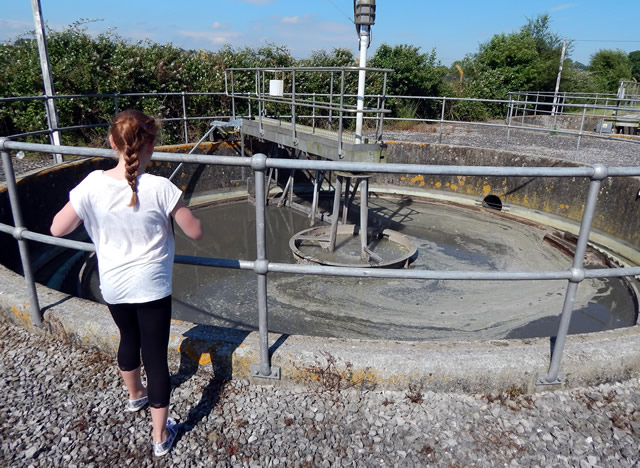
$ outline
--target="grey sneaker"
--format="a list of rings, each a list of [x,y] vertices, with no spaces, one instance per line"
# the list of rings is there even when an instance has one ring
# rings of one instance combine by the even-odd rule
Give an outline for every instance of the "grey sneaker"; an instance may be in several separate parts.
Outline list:
[[[147,406],[149,399],[148,401],[148,396],[144,396],[144,397],[134,400],[128,400],[126,408],[127,411],[133,412],[137,412]]]
[[[158,457],[162,456],[168,453],[171,449],[176,437],[177,433],[177,425],[174,419],[168,417],[166,425],[168,436],[166,440],[162,442],[157,443],[153,441],[153,447],[154,455]]]

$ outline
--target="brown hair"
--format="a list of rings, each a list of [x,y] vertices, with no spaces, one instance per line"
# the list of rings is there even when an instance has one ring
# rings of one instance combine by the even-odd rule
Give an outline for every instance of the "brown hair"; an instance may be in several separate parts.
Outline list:
[[[116,150],[123,155],[125,162],[125,176],[133,193],[130,201],[129,206],[133,206],[137,204],[137,180],[139,164],[138,154],[144,146],[156,139],[160,129],[158,123],[152,118],[137,110],[126,110],[116,115],[111,125],[110,131]]]

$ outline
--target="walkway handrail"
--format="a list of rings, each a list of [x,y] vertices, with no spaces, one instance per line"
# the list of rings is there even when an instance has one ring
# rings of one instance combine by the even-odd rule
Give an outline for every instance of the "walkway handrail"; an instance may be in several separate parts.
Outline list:
[[[511,92],[508,99],[494,99],[464,98],[440,96],[415,96],[384,94],[367,94],[365,99],[376,100],[376,106],[364,110],[363,120],[377,120],[376,131],[376,138],[382,138],[382,119],[389,121],[440,123],[438,142],[443,143],[443,124],[461,124],[469,126],[500,128],[505,128],[508,143],[513,130],[522,130],[567,135],[575,135],[577,139],[576,152],[580,150],[581,139],[586,137],[623,143],[640,144],[640,137],[625,137],[599,132],[588,131],[586,119],[587,113],[597,110],[596,116],[605,118],[605,113],[618,113],[636,110],[632,107],[609,104],[629,102],[629,99],[620,100],[612,96],[596,95],[592,98],[588,96],[581,96],[595,100],[594,104],[569,103],[562,100],[555,115],[562,115],[568,109],[575,109],[570,115],[579,119],[581,111],[584,117],[580,122],[577,129],[567,128],[557,125],[555,118],[553,123],[533,125],[524,121],[524,117],[532,112],[544,115],[552,115],[552,102],[539,102],[537,97],[543,97],[543,93],[531,92]],[[118,99],[130,97],[179,97],[181,101],[181,109],[175,108],[176,116],[162,119],[163,122],[182,122],[185,143],[189,143],[187,123],[205,120],[232,120],[236,112],[235,104],[231,103],[231,115],[189,116],[185,100],[192,96],[209,96],[229,98],[226,92],[222,92],[169,92],[147,93],[117,93],[57,95],[51,97],[56,100],[65,99],[97,98],[112,99],[114,116],[118,111]],[[344,98],[356,98],[356,95],[345,93],[340,100],[332,88],[329,93],[305,93],[297,90],[295,94],[297,101],[294,107],[311,108],[311,112],[300,114],[283,114],[278,117],[290,119],[311,119],[314,129],[316,121],[325,121],[332,122],[340,114],[340,127],[342,120],[356,119],[357,110],[346,104],[340,104]],[[503,122],[467,121],[446,118],[446,106],[456,102],[475,102],[491,105],[505,105],[506,116]],[[418,117],[394,117],[384,103],[390,99],[435,102],[441,107],[439,116],[434,118]],[[59,126],[59,128],[41,129],[5,136],[13,139],[41,135],[49,135],[56,131],[62,133],[88,128],[108,127],[108,122],[83,125]],[[264,111],[264,102],[258,104],[257,111],[251,109],[251,101],[257,98],[247,98],[247,94],[235,93],[232,101],[236,98],[249,101],[248,117],[252,117],[252,112],[261,118]],[[46,101],[47,95],[22,97],[0,97],[0,105],[21,101],[38,100]],[[288,91],[275,103],[290,106],[293,96]],[[388,71],[385,69],[371,69],[378,71]],[[325,111],[319,114],[316,109]],[[352,67],[354,71],[359,68]]]
[[[260,345],[260,364],[251,369],[253,377],[278,378],[280,370],[271,367],[267,340],[268,330],[267,321],[268,317],[266,287],[268,272],[318,275],[349,276],[377,278],[522,281],[531,280],[568,280],[568,285],[548,373],[539,377],[538,384],[556,384],[560,382],[559,368],[576,294],[578,284],[586,278],[615,277],[640,274],[640,267],[589,270],[582,267],[596,204],[602,180],[608,177],[629,176],[640,176],[640,167],[608,167],[600,164],[584,167],[521,167],[453,166],[411,164],[383,164],[321,160],[275,159],[259,154],[250,157],[195,155],[155,152],[151,159],[158,161],[250,167],[255,173],[257,255],[256,261],[182,256],[176,256],[176,262],[197,265],[252,270],[258,275],[258,301]],[[583,177],[591,180],[578,236],[576,250],[571,267],[560,271],[501,272],[409,270],[376,269],[292,264],[269,262],[266,256],[265,203],[265,173],[268,168],[322,170],[406,174],[497,176],[510,177]],[[113,150],[16,142],[0,137],[0,150],[8,187],[15,226],[0,224],[0,231],[11,235],[18,240],[23,268],[30,293],[33,323],[37,325],[41,322],[38,300],[26,245],[26,239],[83,250],[91,251],[93,245],[66,239],[55,238],[27,230],[23,223],[9,150],[34,151],[48,153],[58,152],[82,156],[115,158]]]

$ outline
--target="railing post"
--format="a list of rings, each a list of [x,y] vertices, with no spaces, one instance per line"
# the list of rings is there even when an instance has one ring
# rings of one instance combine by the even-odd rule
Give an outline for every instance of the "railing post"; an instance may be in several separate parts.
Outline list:
[[[510,139],[511,128],[513,113],[513,103],[512,96],[510,96],[509,99],[508,113],[507,124],[507,144],[509,143]]]
[[[591,227],[601,185],[603,179],[607,177],[608,171],[607,167],[601,164],[593,165],[594,173],[591,177],[587,198],[583,214],[571,270],[571,275],[565,296],[562,312],[550,363],[547,375],[538,375],[537,385],[547,385],[560,384],[562,379],[559,375],[560,365],[572,314],[578,285],[584,278],[584,272],[583,265]]]
[[[295,80],[296,74],[295,69],[292,72],[292,94],[291,98],[292,118],[292,137],[294,145],[297,145],[296,130],[296,116],[295,93]]]
[[[581,138],[583,134],[586,111],[586,105],[583,105],[583,110],[582,114],[580,127],[578,135],[577,142],[576,152],[578,152],[580,148]]]
[[[312,133],[316,134],[315,133],[315,125],[316,127],[315,115],[316,107],[315,109],[316,98],[316,94],[314,91],[312,98]]]
[[[439,137],[439,144],[443,143],[442,142],[443,130],[443,124],[445,112],[446,102],[446,97],[443,97],[442,102],[441,116],[440,120]]]
[[[382,98],[380,108],[379,122],[379,126],[378,131],[376,137],[376,141],[382,141],[383,134],[384,114],[386,99],[387,74],[388,72],[383,72],[383,79]]]
[[[27,241],[22,238],[21,234],[26,228],[23,221],[17,190],[15,175],[9,153],[4,150],[4,142],[8,140],[5,138],[0,138],[0,149],[3,167],[8,190],[11,209],[16,230],[13,235],[18,242],[24,277],[26,282],[29,296],[29,302],[31,313],[31,320],[33,325],[38,327],[42,325],[42,321],[34,277],[32,272],[28,246]]]
[[[334,75],[334,71],[330,72],[330,80],[329,101],[329,119],[328,117],[329,126],[331,126],[332,122],[332,114],[333,94]]]
[[[340,99],[340,111],[339,116],[338,139],[338,154],[339,160],[343,158],[342,144],[343,124],[343,115],[344,95],[345,77],[344,70],[341,70],[341,76]]]
[[[233,72],[234,71],[230,71],[231,92],[232,115],[232,120],[236,120],[235,105],[234,81]]]
[[[188,139],[187,126],[186,105],[185,98],[185,93],[184,90],[181,94],[182,105],[183,113],[183,121],[184,137],[185,145],[189,143]]]
[[[268,261],[266,257],[266,250],[265,207],[266,203],[265,186],[266,156],[262,154],[257,154],[251,157],[251,166],[254,171],[255,185],[256,241],[256,259],[254,263],[254,271],[257,276],[257,289],[259,332],[259,343],[260,365],[251,365],[250,372],[253,377],[276,379],[280,379],[280,368],[271,367],[270,362],[268,336],[267,280],[268,266]]]

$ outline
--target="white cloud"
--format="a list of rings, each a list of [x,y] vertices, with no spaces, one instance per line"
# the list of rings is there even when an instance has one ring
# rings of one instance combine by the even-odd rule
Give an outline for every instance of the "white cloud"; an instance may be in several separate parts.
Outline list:
[[[215,46],[219,46],[236,42],[236,40],[242,36],[242,33],[230,31],[225,32],[223,31],[207,32],[195,31],[181,30],[176,32],[185,37],[198,40],[204,40],[209,42]]]
[[[301,22],[302,18],[300,16],[296,16],[290,17],[291,16],[286,16],[281,19],[282,24],[283,23],[296,24]]]
[[[560,11],[572,8],[578,6],[578,4],[576,3],[568,3],[566,4],[562,4],[551,8],[550,11]]]
[[[0,18],[0,40],[5,40],[14,39],[23,34],[27,32],[34,32],[34,24],[32,20],[31,22],[6,19]]]
[[[295,24],[308,23],[312,21],[315,15],[311,14],[305,14],[301,16],[300,15],[296,16],[285,16],[280,19],[280,23],[291,24]]]
[[[215,21],[215,22],[211,24],[210,28],[213,29],[217,30],[220,29],[228,29],[229,27],[229,25],[224,23],[218,22],[220,21]]]

